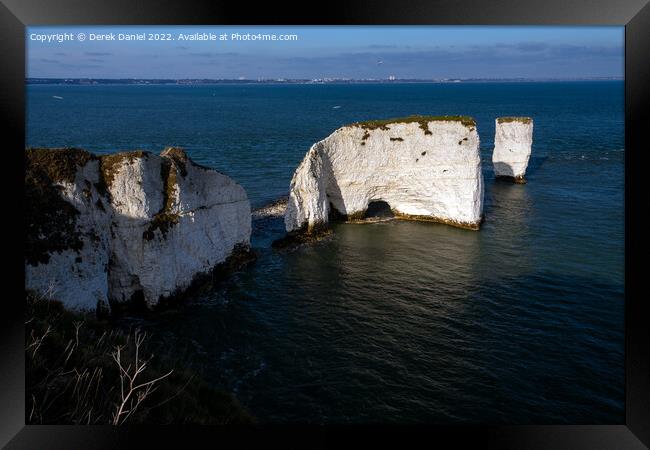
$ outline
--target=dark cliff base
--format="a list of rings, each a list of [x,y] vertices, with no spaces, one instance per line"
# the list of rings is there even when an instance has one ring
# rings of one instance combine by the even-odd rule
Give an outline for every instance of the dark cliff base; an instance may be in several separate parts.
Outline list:
[[[405,220],[425,222],[431,222],[443,224],[463,229],[475,231],[479,230],[484,218],[482,217],[480,221],[475,223],[455,221],[455,220],[448,219],[431,216],[411,215],[393,211],[395,218],[401,220]]]
[[[197,374],[179,364],[182,354],[174,358],[154,355],[147,336],[138,330],[125,329],[108,320],[97,319],[94,314],[69,312],[59,301],[40,298],[26,293],[26,424],[252,424],[256,421],[237,401],[231,394],[211,387]],[[129,397],[129,376],[133,377],[133,386],[145,385],[135,389]],[[146,362],[141,371],[135,375],[136,357],[140,366]],[[122,371],[116,360],[118,347]],[[123,402],[125,407],[119,412]]]
[[[509,182],[517,184],[526,184],[526,179],[522,176],[518,177],[508,176],[498,175],[494,177],[499,181]]]
[[[305,224],[301,229],[289,232],[283,237],[272,242],[272,248],[281,249],[293,248],[300,245],[313,243],[321,240],[330,235],[331,235],[332,231],[327,224],[319,224],[309,229]]]
[[[235,272],[251,264],[257,259],[257,255],[247,245],[237,244],[231,254],[225,261],[217,265],[208,273],[197,274],[193,279],[189,287],[179,290],[168,297],[160,298],[157,305],[152,309],[159,310],[176,306],[186,302],[191,297],[202,291],[213,288],[217,284],[222,281]]]
[[[178,307],[191,300],[192,297],[201,292],[209,290],[235,272],[254,262],[258,257],[247,245],[237,244],[230,255],[224,262],[216,265],[210,272],[196,274],[188,287],[180,289],[166,297],[161,297],[156,305],[147,305],[141,292],[136,292],[127,302],[111,302],[110,312],[97,309],[98,317],[104,317],[108,316],[117,317],[125,314],[146,315],[155,314],[166,309]]]
[[[378,210],[374,212],[371,206],[368,209],[350,214],[342,214],[331,205],[327,223],[320,223],[310,228],[306,225],[297,230],[289,232],[283,237],[274,241],[272,245],[275,248],[285,248],[316,242],[333,233],[328,223],[345,223],[368,224],[391,219],[439,223],[444,224],[458,228],[475,231],[479,230],[484,220],[483,216],[479,222],[474,223],[462,222],[430,216],[412,215],[404,214],[396,210],[392,209],[386,204],[387,211]]]

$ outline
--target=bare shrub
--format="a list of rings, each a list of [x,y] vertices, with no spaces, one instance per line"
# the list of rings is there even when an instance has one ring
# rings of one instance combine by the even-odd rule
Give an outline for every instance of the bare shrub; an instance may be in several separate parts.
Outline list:
[[[43,295],[27,294],[27,305],[25,354],[26,358],[26,405],[25,418],[27,424],[97,424],[154,423],[163,424],[186,423],[221,424],[254,422],[230,394],[214,389],[186,369],[178,369],[179,362],[157,358],[148,353],[149,339],[146,333],[138,329],[120,329],[106,321],[99,320],[92,314],[73,313],[63,308],[62,304]]]
[[[135,350],[135,354],[133,366],[129,365],[125,367],[122,361],[122,352],[123,346],[116,346],[115,350],[112,354],[113,359],[119,368],[120,388],[120,392],[121,400],[118,405],[113,417],[112,425],[118,425],[123,424],[149,395],[156,389],[155,385],[173,372],[173,369],[161,376],[147,382],[138,383],[140,376],[145,372],[149,360],[142,360],[139,358],[140,348],[146,337],[146,333],[142,333],[137,329],[134,336]]]

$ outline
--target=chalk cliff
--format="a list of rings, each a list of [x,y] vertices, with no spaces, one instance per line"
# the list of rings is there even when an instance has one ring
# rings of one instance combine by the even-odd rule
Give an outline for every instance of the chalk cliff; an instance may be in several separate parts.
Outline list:
[[[200,276],[207,274],[234,254],[248,251],[251,230],[250,204],[243,188],[225,175],[194,163],[181,149],[169,148],[159,155],[146,152],[126,152],[99,157],[80,149],[28,149],[25,154],[26,172],[27,232],[25,259],[26,288],[55,297],[72,309],[91,309],[133,301],[144,302],[149,306],[181,292]]]
[[[525,183],[525,174],[531,153],[532,144],[533,122],[531,118],[525,117],[502,117],[496,119],[495,130],[495,145],[492,159],[495,175],[496,177],[512,179],[515,183]]]
[[[469,229],[478,229],[482,219],[483,203],[483,181],[479,151],[479,138],[474,120],[468,117],[453,117],[412,116],[405,118],[355,123],[338,129],[325,139],[313,145],[295,172],[291,184],[284,225],[288,232],[311,231],[327,223],[331,215],[341,215],[348,219],[362,217],[372,201],[383,201],[389,204],[393,213],[397,218],[440,222]]]

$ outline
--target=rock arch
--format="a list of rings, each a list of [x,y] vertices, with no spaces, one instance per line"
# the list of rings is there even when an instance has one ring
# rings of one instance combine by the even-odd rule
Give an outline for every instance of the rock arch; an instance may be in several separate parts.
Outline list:
[[[397,218],[440,222],[459,227],[475,230],[479,228],[483,211],[483,180],[479,150],[479,138],[474,120],[467,117],[412,116],[405,118],[355,123],[338,129],[328,137],[312,146],[295,172],[291,184],[284,226],[288,232],[311,231],[327,224],[332,213],[337,212],[348,218],[361,218],[371,201],[379,199],[388,203]]]
[[[392,208],[389,203],[383,200],[380,199],[376,200],[371,200],[368,205],[364,213],[364,219],[373,218],[394,217],[394,213],[392,212]]]

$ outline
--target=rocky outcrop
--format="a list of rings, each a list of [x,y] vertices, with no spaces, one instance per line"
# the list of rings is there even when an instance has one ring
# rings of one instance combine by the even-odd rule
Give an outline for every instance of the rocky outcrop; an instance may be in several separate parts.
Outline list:
[[[423,116],[412,116],[407,118],[362,122],[342,127],[323,140],[313,145],[295,172],[291,182],[289,199],[285,216],[285,227],[288,232],[311,232],[327,224],[330,217],[335,216],[351,219],[362,217],[372,201],[387,202],[396,218],[440,222],[463,228],[477,230],[482,219],[483,203],[483,181],[479,148],[479,138],[474,120],[468,117],[448,116],[441,117]]]
[[[26,170],[27,237],[25,258],[26,288],[58,299],[72,309],[92,309],[109,305],[115,307],[128,302],[143,302],[150,307],[187,289],[197,278],[210,273],[235,253],[246,251],[250,243],[251,221],[250,205],[243,188],[225,175],[194,163],[181,149],[169,148],[159,155],[146,152],[127,152],[99,157],[80,149],[28,149],[25,154]]]
[[[533,122],[531,118],[525,117],[502,117],[496,119],[495,132],[495,145],[492,160],[496,178],[504,178],[509,179],[517,183],[525,183],[525,174],[531,153],[532,144]]]

